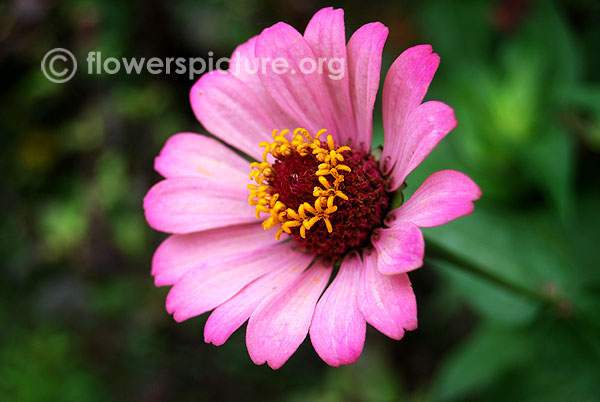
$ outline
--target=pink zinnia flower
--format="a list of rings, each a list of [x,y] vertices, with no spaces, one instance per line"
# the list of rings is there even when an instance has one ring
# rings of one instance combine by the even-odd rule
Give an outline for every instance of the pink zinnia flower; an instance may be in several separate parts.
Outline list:
[[[433,173],[405,204],[390,211],[390,195],[404,184],[406,177],[457,124],[451,107],[436,101],[421,103],[440,61],[428,44],[409,48],[396,59],[386,77],[383,90],[383,116],[385,143],[379,164],[371,154],[372,114],[380,77],[382,49],[389,30],[379,22],[363,25],[346,44],[343,11],[326,8],[315,13],[303,35],[285,23],[276,24],[237,48],[231,62],[284,59],[292,70],[282,74],[267,70],[232,69],[227,73],[213,71],[202,76],[191,89],[190,100],[195,115],[207,130],[232,147],[261,162],[252,163],[215,139],[187,132],[170,138],[155,161],[155,169],[166,178],[151,189],[143,201],[147,220],[154,229],[173,234],[160,245],[153,258],[152,271],[157,286],[172,285],[165,308],[178,322],[214,310],[205,325],[205,340],[219,346],[247,320],[246,341],[250,358],[257,364],[268,363],[273,369],[282,366],[309,334],[313,345],[322,360],[333,366],[356,362],[363,349],[367,322],[390,338],[401,339],[405,331],[417,328],[416,300],[406,273],[423,265],[424,242],[420,227],[438,226],[473,211],[473,203],[481,194],[476,184],[462,173],[449,170]],[[323,72],[301,73],[303,66],[338,58],[346,71],[339,80],[327,63]]]

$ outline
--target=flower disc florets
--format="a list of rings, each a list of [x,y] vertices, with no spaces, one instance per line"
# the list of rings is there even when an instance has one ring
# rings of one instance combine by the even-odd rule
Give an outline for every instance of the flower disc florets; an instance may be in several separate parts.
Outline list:
[[[250,186],[250,204],[256,205],[256,214],[259,218],[261,213],[268,213],[269,217],[262,224],[267,229],[280,225],[276,234],[278,238],[285,231],[306,251],[319,255],[334,257],[343,255],[350,250],[365,245],[373,229],[380,226],[389,206],[389,197],[386,191],[385,181],[373,156],[363,151],[354,151],[346,146],[336,147],[330,135],[325,142],[319,138],[326,130],[319,131],[314,138],[304,129],[295,129],[292,142],[286,139],[287,130],[273,132],[274,143],[260,143],[265,149],[263,162],[252,163],[253,170],[250,175],[258,184]],[[274,160],[269,161],[269,154]]]

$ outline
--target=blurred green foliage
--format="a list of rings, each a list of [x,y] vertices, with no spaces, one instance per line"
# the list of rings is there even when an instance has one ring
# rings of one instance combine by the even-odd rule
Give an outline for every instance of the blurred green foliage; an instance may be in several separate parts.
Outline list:
[[[0,4],[0,54],[3,89],[0,99],[1,161],[7,184],[1,194],[0,249],[3,270],[0,285],[0,400],[5,401],[192,401],[203,400],[376,401],[600,401],[600,209],[600,48],[600,4],[593,0],[556,1],[499,0],[372,2],[347,1],[335,3],[346,10],[347,35],[364,23],[380,20],[391,29],[384,53],[384,72],[405,47],[430,42],[443,61],[427,97],[444,101],[454,108],[460,125],[408,179],[408,195],[433,171],[451,168],[466,172],[481,186],[484,194],[473,215],[425,232],[429,242],[458,256],[453,262],[439,257],[433,247],[423,268],[411,274],[419,305],[420,327],[397,343],[370,329],[363,356],[353,367],[328,368],[307,344],[277,373],[249,362],[241,330],[219,349],[203,343],[204,317],[176,325],[163,309],[166,289],[155,289],[149,273],[152,252],[164,236],[147,228],[140,201],[159,176],[152,171],[153,160],[168,136],[180,131],[203,131],[191,113],[187,98],[192,81],[180,75],[88,75],[81,71],[67,84],[58,85],[45,80],[38,66],[46,50],[57,46],[72,49],[82,67],[91,49],[115,57],[187,57],[228,56],[236,45],[281,19],[301,29],[321,4],[316,2],[202,1],[157,2],[14,0]],[[375,144],[383,142],[379,103],[375,115]],[[477,265],[484,275],[464,268]]]

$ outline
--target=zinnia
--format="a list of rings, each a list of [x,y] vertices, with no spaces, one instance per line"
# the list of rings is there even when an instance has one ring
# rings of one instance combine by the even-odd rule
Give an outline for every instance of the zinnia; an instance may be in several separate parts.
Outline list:
[[[205,325],[205,341],[220,345],[247,320],[246,341],[249,355],[256,364],[266,363],[275,370],[284,364],[309,334],[317,354],[331,366],[354,363],[363,351],[367,323],[395,340],[417,327],[416,300],[406,273],[423,265],[424,242],[420,227],[438,226],[473,211],[473,202],[482,194],[476,184],[462,173],[449,170],[433,173],[404,205],[390,211],[390,197],[443,137],[457,125],[452,108],[436,100],[421,103],[440,61],[429,45],[414,46],[401,54],[391,66],[383,86],[383,118],[385,145],[378,163],[370,153],[373,108],[379,85],[382,51],[389,30],[379,22],[364,25],[346,42],[342,9],[325,8],[314,14],[303,35],[284,22],[273,25],[235,50],[230,66],[242,61],[286,60],[289,72],[243,68],[225,72],[213,71],[202,76],[191,89],[190,98],[193,112],[206,129],[238,152],[209,137],[188,133],[171,136],[155,161],[155,169],[165,178],[150,190],[144,200],[145,217],[153,229],[173,234],[158,247],[151,264],[156,286],[172,285],[165,306],[178,322],[214,310]],[[341,60],[345,74],[336,78],[331,65],[320,63],[326,70],[301,73],[303,66],[334,59]],[[257,160],[251,164],[240,153]]]

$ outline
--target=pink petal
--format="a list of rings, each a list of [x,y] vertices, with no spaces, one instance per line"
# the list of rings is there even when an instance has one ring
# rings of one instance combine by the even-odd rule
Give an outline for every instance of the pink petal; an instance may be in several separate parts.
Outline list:
[[[356,121],[356,140],[354,140],[354,146],[361,144],[360,148],[366,151],[370,150],[372,131],[372,121],[374,104],[379,86],[382,56],[382,52],[388,33],[388,28],[379,22],[375,22],[364,25],[355,32],[350,39],[347,46],[349,82],[351,99]]]
[[[396,162],[397,157],[402,145],[406,140],[408,133],[404,128],[407,119],[414,109],[422,102],[439,64],[439,56],[432,52],[431,45],[419,45],[406,50],[394,61],[385,78],[383,90],[383,119],[385,144],[382,156],[382,167],[385,173],[389,173]]]
[[[235,255],[244,255],[262,253],[264,249],[273,245],[277,242],[272,231],[267,231],[257,222],[249,224],[232,226],[183,235],[173,235],[169,237],[157,248],[152,261],[152,273],[155,278],[155,285],[160,286],[171,285],[175,283],[190,269],[202,266],[213,260]]]
[[[196,117],[208,131],[230,145],[257,159],[262,159],[262,150],[259,146],[259,142],[272,140],[271,134],[273,129],[278,128],[267,103],[255,95],[250,87],[228,72],[214,70],[203,75],[193,86],[190,93],[190,101]]]
[[[182,234],[243,223],[256,222],[254,214],[254,208],[248,204],[246,188],[237,188],[222,184],[217,184],[202,177],[197,177],[180,177],[164,180],[154,185],[144,198],[144,207],[146,219],[151,227],[159,231]]]
[[[481,197],[481,190],[469,177],[462,173],[451,170],[445,170],[434,173],[426,179],[421,186],[406,203],[389,213],[385,223],[394,227],[400,222],[410,222],[421,227],[431,227],[441,225],[459,217],[472,213],[474,208],[473,202]]]
[[[192,133],[180,133],[169,138],[155,161],[155,168],[163,177],[168,178],[191,176],[203,176],[215,182],[220,182],[243,188],[249,183],[248,176],[250,169],[250,163],[216,140],[205,136]]]
[[[390,190],[394,190],[401,186],[410,172],[420,164],[425,158],[446,135],[455,128],[457,124],[453,110],[447,105],[441,102],[434,101],[430,101],[420,105],[410,113],[402,130],[402,141],[399,145],[395,158],[396,162],[390,174]]]
[[[229,67],[229,72],[249,87],[256,93],[258,90],[262,94],[266,92],[259,77],[259,70],[261,61],[255,56],[255,47],[258,34],[237,47],[231,56]]]
[[[361,282],[362,262],[359,255],[355,252],[346,256],[335,279],[325,292],[317,304],[310,329],[310,337],[315,350],[326,363],[335,367],[344,364],[352,364],[359,358],[364,345],[366,330],[366,323],[358,307],[357,294]]]
[[[263,85],[259,75],[262,61],[255,56],[255,47],[258,34],[237,47],[234,51],[231,57],[229,68],[230,73],[245,84],[253,93],[257,99],[260,99],[269,115],[275,124],[271,129],[293,129],[299,127],[299,123],[295,121],[283,111],[267,91]]]
[[[279,266],[277,270],[258,279],[250,284],[236,295],[215,309],[208,319],[206,323],[204,332],[205,342],[214,344],[218,346],[223,344],[229,337],[234,332],[248,319],[261,302],[277,289],[287,286],[292,282],[302,273],[302,269],[297,267],[307,267],[313,257],[306,254],[298,254],[304,257],[304,261],[301,261],[296,264],[288,264]]]
[[[204,313],[216,307],[229,299],[251,282],[283,265],[305,261],[305,256],[293,250],[290,243],[284,243],[267,249],[262,253],[256,253],[252,255],[236,255],[220,259],[214,259],[205,265],[189,270],[172,288],[167,297],[166,307],[168,312],[174,315],[174,319],[179,322]]]
[[[272,61],[265,64],[266,68],[259,69],[260,78],[266,89],[284,111],[302,127],[306,128],[313,134],[324,128],[329,130],[336,140],[335,126],[332,115],[328,93],[322,75],[318,73],[318,68],[310,73],[311,66],[319,66],[312,50],[300,33],[287,24],[281,22],[265,29],[259,36],[256,43],[255,54],[259,59]],[[275,61],[285,67],[279,71]]]
[[[304,38],[312,49],[316,60],[324,60],[322,76],[328,96],[332,103],[333,117],[338,137],[339,144],[350,144],[350,140],[356,140],[355,122],[350,95],[346,49],[346,41],[344,21],[344,13],[342,9],[334,9],[330,7],[319,10],[311,19],[304,33]]]
[[[421,230],[416,226],[409,222],[399,222],[391,228],[386,229],[384,228],[376,229],[372,237],[372,243],[377,250],[377,265],[379,272],[385,275],[393,275],[413,270],[422,266],[423,262],[425,244]]]
[[[288,286],[280,288],[258,306],[249,319],[246,336],[246,342],[249,354],[255,364],[262,364],[266,362],[271,368],[276,369],[282,366],[296,350],[305,338],[308,332],[318,298],[327,284],[332,268],[318,260],[315,264]]]
[[[383,275],[376,268],[377,258],[375,253],[364,253],[363,258],[364,262],[360,286],[358,292],[358,305],[366,321],[378,330],[391,338],[399,340],[404,336],[404,330],[413,330],[417,328],[417,314],[416,299],[407,274]]]

